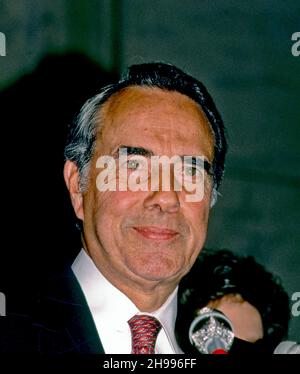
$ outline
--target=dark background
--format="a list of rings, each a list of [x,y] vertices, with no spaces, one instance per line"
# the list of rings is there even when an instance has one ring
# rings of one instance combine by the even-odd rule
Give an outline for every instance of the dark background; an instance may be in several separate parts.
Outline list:
[[[78,237],[70,218],[72,213],[62,179],[63,151],[67,124],[85,100],[110,80],[115,80],[128,64],[159,60],[174,63],[204,82],[213,96],[227,126],[229,149],[225,178],[218,204],[213,208],[207,244],[209,247],[228,248],[240,254],[251,254],[271,271],[279,275],[289,295],[300,291],[300,219],[300,157],[299,153],[300,121],[300,58],[291,54],[291,35],[300,30],[300,1],[234,0],[95,0],[89,1],[71,0],[0,0],[0,31],[6,34],[6,57],[0,57],[0,117],[1,131],[2,233],[0,263],[0,291],[6,294],[8,314],[14,304],[29,300],[39,283],[37,279],[76,254],[78,250]],[[289,338],[300,341],[300,317],[292,316]]]

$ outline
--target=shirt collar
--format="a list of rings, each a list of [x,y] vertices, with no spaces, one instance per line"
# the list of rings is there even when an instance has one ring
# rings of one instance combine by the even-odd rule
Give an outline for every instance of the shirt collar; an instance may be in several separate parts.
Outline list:
[[[72,269],[80,284],[87,301],[89,308],[91,309],[92,315],[101,315],[101,319],[103,322],[103,326],[110,326],[112,321],[114,321],[114,327],[121,330],[125,319],[127,321],[135,314],[139,311],[129,298],[107,280],[98,269],[88,254],[82,249],[72,265]]]
[[[178,351],[178,347],[175,336],[175,324],[177,312],[177,298],[178,286],[172,293],[161,307],[157,310],[151,313],[140,312],[133,302],[123,293],[109,282],[101,273],[85,250],[82,249],[72,265],[72,269],[82,289],[89,307],[93,316],[96,315],[101,318],[102,326],[110,326],[112,321],[114,321],[114,325],[117,330],[122,331],[128,327],[127,321],[136,314],[148,314],[154,316],[160,321],[169,341],[176,351]]]
[[[173,348],[177,347],[177,344],[175,336],[175,325],[177,313],[177,299],[178,287],[177,287],[168,298],[164,304],[156,311],[150,314],[157,318],[160,321]]]

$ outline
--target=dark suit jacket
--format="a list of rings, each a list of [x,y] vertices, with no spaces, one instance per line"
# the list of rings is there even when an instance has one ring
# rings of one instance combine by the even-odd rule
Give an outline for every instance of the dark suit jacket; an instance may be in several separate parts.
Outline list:
[[[104,353],[102,345],[97,333],[93,319],[80,287],[70,267],[68,267],[62,275],[54,276],[41,287],[42,293],[31,308],[31,312],[27,315],[22,315],[15,313],[2,318],[0,322],[0,352],[34,352],[50,354],[79,353]]]
[[[35,300],[31,313],[26,315],[18,313],[10,313],[5,317],[0,317],[0,353],[7,352],[36,353],[51,354],[60,355],[68,353],[98,354],[105,353],[98,335],[93,319],[78,282],[69,266],[61,275],[51,277],[41,287],[42,291],[41,296]],[[271,353],[259,342],[255,344],[243,341],[236,338],[230,353],[239,355],[253,353]],[[186,353],[198,355],[197,350],[189,344],[183,348]]]

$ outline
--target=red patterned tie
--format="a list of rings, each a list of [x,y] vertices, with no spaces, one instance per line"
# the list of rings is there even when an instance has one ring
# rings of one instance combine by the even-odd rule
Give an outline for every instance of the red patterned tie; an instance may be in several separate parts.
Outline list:
[[[155,354],[154,349],[156,341],[157,336],[161,328],[162,327],[160,323],[155,317],[147,315],[136,315],[130,319],[128,323],[131,329],[132,337],[132,354]]]

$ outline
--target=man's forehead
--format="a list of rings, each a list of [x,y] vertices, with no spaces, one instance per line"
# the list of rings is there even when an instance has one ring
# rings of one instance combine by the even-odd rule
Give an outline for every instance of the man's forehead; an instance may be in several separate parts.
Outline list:
[[[128,87],[113,95],[105,104],[101,110],[101,130],[98,134],[98,140],[102,140],[106,145],[120,141],[129,144],[128,141],[138,138],[142,135],[150,141],[153,137],[157,140],[166,144],[180,146],[184,148],[189,148],[191,154],[197,153],[202,146],[206,142],[209,148],[213,148],[213,138],[211,127],[199,105],[189,97],[175,91],[168,91],[158,88],[134,86],[135,87]],[[186,153],[183,148],[182,153]]]
[[[136,86],[129,86],[119,91],[111,96],[104,105],[101,110],[102,116],[105,120],[112,118],[117,114],[121,112],[128,112],[127,109],[131,110],[134,107],[138,108],[142,105],[145,105],[145,110],[149,109],[150,112],[153,107],[163,106],[166,108],[169,106],[176,105],[178,110],[183,114],[192,108],[196,112],[203,112],[200,106],[193,100],[189,97],[177,91],[171,91],[159,88],[160,87]]]

